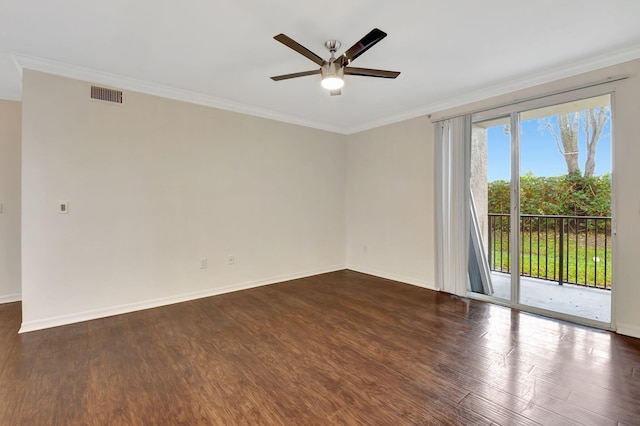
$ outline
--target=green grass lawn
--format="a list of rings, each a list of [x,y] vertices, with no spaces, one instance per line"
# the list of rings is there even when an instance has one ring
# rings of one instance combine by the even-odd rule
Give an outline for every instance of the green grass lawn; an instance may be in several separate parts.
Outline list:
[[[597,234],[597,245],[595,232],[581,233],[577,238],[575,234],[565,234],[564,247],[564,265],[563,282],[607,288],[611,288],[611,254],[612,250],[610,237],[606,240],[607,245],[605,257],[605,234],[601,232]],[[549,233],[536,231],[530,234],[527,232],[521,233],[520,255],[521,275],[558,280],[560,256],[559,249],[558,234]],[[502,248],[499,239],[492,242],[491,252],[492,266],[494,270],[506,272],[510,271],[508,235],[505,231],[502,237]]]

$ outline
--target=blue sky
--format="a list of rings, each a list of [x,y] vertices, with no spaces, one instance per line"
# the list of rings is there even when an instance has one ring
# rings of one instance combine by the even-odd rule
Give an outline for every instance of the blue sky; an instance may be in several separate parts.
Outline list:
[[[559,176],[567,173],[566,163],[557,148],[555,139],[540,119],[536,119],[521,122],[521,158],[520,171],[521,175],[530,170],[536,176]],[[503,126],[488,127],[488,181],[503,180],[510,180],[510,135],[505,133]],[[611,131],[610,120],[608,120],[604,128],[597,147],[595,176],[611,172]],[[581,125],[579,141],[580,150],[579,161],[581,170],[584,171],[584,165],[586,158],[586,148],[584,131]],[[557,117],[548,117],[553,126],[557,128]]]

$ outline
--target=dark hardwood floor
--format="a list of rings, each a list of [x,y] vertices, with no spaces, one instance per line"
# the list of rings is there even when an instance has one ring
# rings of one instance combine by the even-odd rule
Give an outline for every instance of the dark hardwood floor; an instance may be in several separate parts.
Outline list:
[[[465,304],[443,294],[349,271],[342,271],[120,316],[18,335],[21,313],[20,303],[0,305],[0,425],[127,425],[146,424],[295,425],[330,424],[357,425],[535,425],[640,425],[640,340],[544,318],[472,300],[468,313]]]

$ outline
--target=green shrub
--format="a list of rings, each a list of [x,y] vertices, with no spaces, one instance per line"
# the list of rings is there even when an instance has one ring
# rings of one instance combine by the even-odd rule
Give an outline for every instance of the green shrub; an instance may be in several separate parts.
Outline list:
[[[578,174],[570,174],[552,177],[537,177],[529,172],[520,178],[520,194],[521,214],[547,215],[588,216],[611,216],[611,174],[605,174],[601,176],[585,177]],[[489,212],[508,214],[510,210],[510,181],[498,180],[488,184],[488,196]]]

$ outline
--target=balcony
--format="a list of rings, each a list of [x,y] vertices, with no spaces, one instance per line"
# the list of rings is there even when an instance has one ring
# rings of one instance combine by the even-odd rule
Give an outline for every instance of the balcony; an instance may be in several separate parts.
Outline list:
[[[520,277],[521,292],[520,303],[526,305],[606,323],[611,322],[611,292],[607,290],[567,284],[561,286],[551,281],[527,277]],[[499,272],[491,272],[491,278],[495,297],[508,300],[510,296],[510,275]]]
[[[520,222],[520,243],[519,252],[521,269],[520,273],[521,293],[520,303],[603,322],[610,323],[611,289],[611,217],[522,215]],[[510,214],[489,214],[487,244],[488,259],[492,277],[494,296],[509,300],[510,290]]]

